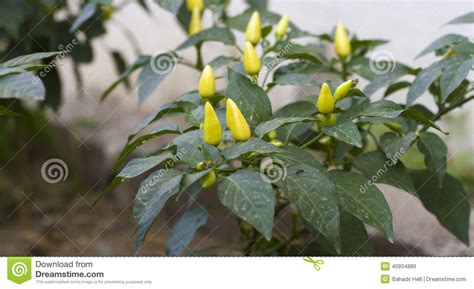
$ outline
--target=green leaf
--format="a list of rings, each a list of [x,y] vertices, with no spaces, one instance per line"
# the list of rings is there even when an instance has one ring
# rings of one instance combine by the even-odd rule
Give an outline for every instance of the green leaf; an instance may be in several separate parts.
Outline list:
[[[0,64],[1,67],[20,67],[26,64],[28,64],[47,58],[54,56],[60,53],[61,52],[43,52],[39,53],[36,53],[25,55],[20,56],[9,60]],[[25,69],[25,67],[22,68]]]
[[[412,143],[417,137],[416,132],[409,132],[401,136],[393,132],[388,132],[381,136],[380,141],[380,146],[382,150],[385,154],[386,158],[391,158],[394,156],[400,156],[394,159],[395,164],[399,159],[399,157],[408,151]]]
[[[353,215],[363,222],[372,226],[378,229],[384,233],[390,242],[394,241],[392,222],[392,215],[389,207],[383,195],[376,186],[368,184],[369,180],[362,175],[354,172],[333,170],[329,172],[330,179],[336,184],[336,190],[340,206],[342,208],[349,213]]]
[[[301,45],[296,43],[292,41],[281,41],[276,44],[272,49],[276,54],[279,58],[290,59],[298,59],[310,61],[316,63],[323,63],[324,59],[323,54],[324,50],[322,46],[318,46],[313,44]]]
[[[315,229],[320,232],[331,241],[334,247],[339,253],[341,247],[339,229],[339,212],[335,190],[335,185],[325,174],[316,169],[309,166],[298,164],[291,164],[286,167],[287,175],[280,180],[277,184],[287,195],[289,200],[295,205],[301,217],[305,222],[305,224],[310,226],[309,229]]]
[[[290,124],[280,128],[277,133],[279,138],[286,143],[290,142],[294,142],[298,144],[301,144],[315,136],[315,133],[312,129],[313,125],[310,123],[296,123],[294,124]],[[289,104],[281,108],[275,113],[275,117],[310,117],[318,112],[314,103],[307,101],[298,101]]]
[[[445,102],[453,91],[457,88],[468,75],[473,68],[474,63],[474,59],[469,56],[463,54],[454,56],[451,60],[443,69],[440,80],[441,96],[441,103]]]
[[[134,202],[133,207],[132,220],[138,220],[137,224],[135,244],[138,252],[141,249],[144,239],[152,224],[159,214],[167,201],[170,197],[179,193],[180,183],[183,177],[183,172],[173,169],[163,171],[158,171],[153,173],[147,178],[141,184]]]
[[[13,74],[2,77],[0,77],[0,99],[7,99],[11,98],[22,99],[30,99],[40,101],[44,100],[45,96],[45,88],[43,84],[39,78],[34,76],[29,73],[21,73],[19,74]]]
[[[447,23],[448,24],[463,24],[474,23],[474,11],[460,16],[454,19]]]
[[[230,30],[226,28],[213,27],[191,36],[183,43],[177,47],[177,50],[180,50],[206,42],[211,41],[220,42],[227,45],[235,45],[235,37]]]
[[[199,163],[206,160],[211,160],[215,163],[218,163],[220,159],[221,153],[216,147],[206,144],[203,139],[203,132],[200,130],[194,130],[182,134],[178,136],[170,143],[168,147],[176,146],[176,150],[177,162],[186,164],[192,167],[194,167]]]
[[[384,152],[378,151],[374,151],[372,152],[366,153],[359,156],[354,160],[353,164],[356,169],[361,172],[373,183],[382,183],[394,186],[416,196],[416,192],[411,179],[409,173],[401,161],[399,161],[395,164],[393,160],[385,158]],[[398,157],[394,155],[393,159],[397,159]]]
[[[314,121],[314,118],[304,117],[280,117],[278,118],[274,118],[268,121],[261,123],[256,127],[255,131],[256,137],[257,135],[260,139],[261,138],[266,134],[271,131],[275,130],[283,126],[290,124],[306,122]]]
[[[118,51],[112,51],[111,54],[112,58],[114,62],[114,65],[118,75],[120,76],[127,68],[127,65],[125,60],[121,53]],[[129,86],[130,88],[130,84],[127,77],[123,81],[128,90]]]
[[[415,59],[417,59],[420,57],[435,51],[443,48],[451,44],[456,43],[468,41],[468,38],[465,37],[461,35],[455,34],[448,34],[439,38],[433,42],[419,54],[417,55]]]
[[[177,15],[180,9],[183,5],[184,4],[184,0],[175,0],[171,1],[167,0],[154,0],[160,7],[174,14],[175,15]]]
[[[151,57],[149,62],[145,63],[143,68],[138,76],[136,85],[138,89],[139,99],[139,103],[142,104],[154,91],[158,86],[166,77],[169,73],[173,72],[177,62],[176,54],[173,52],[166,52],[161,54]]]
[[[408,67],[399,63],[394,62],[386,63],[387,67],[393,66],[393,70],[387,72],[376,74],[370,83],[365,87],[363,91],[367,96],[371,96],[373,94],[378,90],[384,87],[386,87],[396,82],[397,80],[406,75],[412,73],[412,70]]]
[[[448,152],[447,147],[442,139],[437,135],[433,133],[429,132],[420,133],[419,138],[418,147],[421,153],[425,156],[424,161],[427,168],[429,172],[436,176],[440,187],[442,186],[444,177],[445,177],[447,164],[447,156],[446,158]]]
[[[418,109],[415,109],[416,105],[411,108],[407,109],[399,115],[402,117],[410,119],[415,120],[420,123],[426,125],[428,125],[447,135],[449,133],[444,131],[437,125],[426,116],[423,112]]]
[[[289,74],[284,74],[273,78],[273,82],[269,85],[294,86],[320,86],[321,82],[315,80],[310,76],[304,74],[298,73],[293,73]]]
[[[464,189],[462,183],[449,174],[445,175],[442,186],[440,188],[437,179],[433,177],[432,173],[427,170],[422,171],[416,171],[412,172],[412,177],[420,199],[427,210],[434,214],[441,224],[460,240],[469,246],[469,226],[471,207],[468,200],[468,194]]]
[[[198,229],[203,226],[207,224],[208,218],[206,209],[201,206],[199,206],[188,210],[187,210],[174,226],[170,232],[170,236],[167,242],[166,248],[167,254],[172,256],[176,256],[180,255],[183,249],[187,248],[188,244],[193,240]]]
[[[127,164],[117,176],[119,178],[133,178],[159,165],[165,161],[169,159],[173,159],[175,157],[170,152],[166,152],[162,154],[157,156],[152,156],[144,158],[139,158],[133,159],[127,163]]]
[[[322,165],[319,160],[314,157],[311,153],[304,149],[296,146],[285,146],[280,148],[280,152],[275,156],[273,158],[283,164],[287,165],[291,164],[296,165],[305,165],[317,170],[322,173],[326,175],[326,169]]]
[[[274,153],[280,151],[277,147],[269,143],[262,140],[252,139],[246,142],[238,142],[227,148],[223,152],[224,157],[228,160],[236,159],[243,155],[248,153],[253,152],[260,154],[269,154]]]
[[[405,88],[406,88],[410,87],[411,83],[407,81],[401,81],[392,84],[388,87],[384,94],[384,98],[385,98],[394,93]]]
[[[253,84],[251,80],[232,69],[228,69],[228,74],[229,80],[225,95],[233,100],[237,105],[250,126],[250,127],[254,128],[260,123],[270,119],[272,116],[272,109],[270,101],[265,91],[257,85]]]
[[[424,69],[418,74],[410,88],[407,95],[407,105],[410,106],[426,91],[436,78],[440,76],[443,68],[449,63],[450,59],[443,59],[434,63],[427,68]]]
[[[13,116],[11,117],[17,116],[21,116],[21,114],[15,112],[9,109],[9,108],[2,105],[0,105],[0,116]]]
[[[263,180],[259,172],[244,170],[239,170],[233,174],[219,180],[218,189],[218,194],[220,202],[227,207],[240,218],[244,220],[250,224],[268,240],[270,240],[272,236],[273,219],[274,215],[275,199],[273,190],[271,185]]]
[[[94,15],[97,9],[97,5],[96,1],[91,1],[93,2],[88,3],[82,8],[77,17],[72,24],[69,30],[70,33],[74,32]]]
[[[215,71],[223,66],[228,65],[228,64],[233,62],[237,60],[236,59],[232,57],[222,56],[218,56],[218,57],[214,59],[210,62],[208,63]]]
[[[160,107],[153,113],[149,116],[147,118],[144,122],[139,125],[129,137],[129,141],[137,135],[141,131],[153,123],[164,118],[171,116],[178,113],[183,113],[187,110],[196,108],[200,102],[199,96],[197,92],[192,92],[184,95],[174,102],[169,103],[165,104]]]
[[[126,158],[129,154],[149,140],[159,137],[165,134],[180,134],[179,127],[175,124],[171,124],[169,125],[164,125],[158,127],[150,133],[142,136],[133,141],[128,143],[124,148],[120,154],[118,159],[114,167],[114,170],[121,165]]]
[[[393,118],[398,117],[404,110],[401,106],[391,101],[383,99],[369,104],[369,106],[364,110],[360,112],[355,116],[359,116],[378,117]]]
[[[151,58],[150,56],[140,55],[138,59],[132,64],[127,67],[119,76],[119,78],[115,81],[103,92],[101,97],[101,101],[105,100],[110,93],[122,82],[123,82],[129,77],[132,72],[141,67],[145,65],[145,63],[149,62]]]
[[[336,123],[334,127],[326,126],[323,127],[322,130],[324,133],[346,143],[357,147],[362,148],[362,142],[360,133],[357,126],[352,122],[350,118],[346,118],[342,117],[340,118],[336,117]]]

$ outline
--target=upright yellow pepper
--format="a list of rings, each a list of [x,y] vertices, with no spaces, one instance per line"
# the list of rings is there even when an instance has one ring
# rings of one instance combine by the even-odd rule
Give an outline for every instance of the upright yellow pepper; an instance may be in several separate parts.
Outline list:
[[[254,45],[258,44],[261,38],[261,25],[260,16],[258,11],[254,11],[247,25],[246,32],[246,40],[250,42]]]
[[[204,140],[207,144],[212,145],[218,145],[221,141],[222,137],[221,126],[218,118],[212,106],[209,102],[205,103],[204,119],[203,130]]]
[[[261,62],[255,50],[253,45],[249,42],[247,41],[245,46],[243,58],[243,62],[245,70],[248,75],[258,75],[261,69]]]
[[[213,97],[215,94],[216,89],[214,72],[213,71],[212,67],[210,65],[206,65],[201,75],[201,77],[199,83],[199,95],[200,95],[202,99],[207,99]]]
[[[187,0],[186,3],[186,4],[188,11],[192,12],[193,11],[195,7],[199,8],[200,12],[201,11],[204,9],[204,5],[203,0]]]
[[[211,171],[203,176],[200,181],[202,188],[206,188],[210,187],[215,183],[217,178],[216,174],[214,170]]]
[[[228,98],[226,104],[226,120],[227,126],[231,132],[233,136],[236,141],[245,141],[249,140],[251,135],[250,128],[247,122],[239,109],[235,103],[232,99]]]
[[[351,45],[349,37],[345,28],[342,22],[339,22],[336,27],[334,39],[334,42],[336,53],[340,58],[344,60],[345,58],[351,54]]]
[[[334,95],[336,102],[346,97],[350,89],[353,87],[354,83],[358,83],[356,81],[352,80],[348,80],[346,81],[340,85],[339,85],[335,91]]]
[[[327,124],[331,127],[333,127],[336,123],[336,118],[334,114],[332,112],[327,118]]]
[[[189,28],[189,35],[193,35],[203,31],[203,26],[201,16],[201,9],[200,11],[199,7],[195,6],[192,11],[192,13]]]
[[[289,18],[287,14],[284,14],[284,15],[280,20],[277,25],[275,33],[276,38],[278,41],[282,40],[285,35],[286,34],[289,22]]]
[[[324,83],[321,88],[318,100],[317,102],[317,106],[320,113],[325,114],[329,114],[333,112],[334,108],[334,99],[327,83]]]

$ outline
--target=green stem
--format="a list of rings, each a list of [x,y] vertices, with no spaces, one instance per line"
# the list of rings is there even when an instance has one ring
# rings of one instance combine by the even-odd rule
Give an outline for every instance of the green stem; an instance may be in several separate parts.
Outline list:
[[[201,44],[197,44],[196,46],[197,54],[196,68],[200,71],[203,69],[203,65],[202,52],[202,46]]]
[[[432,122],[434,122],[438,120],[443,116],[453,110],[457,108],[474,99],[474,95],[465,99],[456,105],[447,107],[448,108],[444,107],[440,108],[438,112],[434,117],[432,120]],[[427,130],[430,126],[431,125],[427,124],[419,131],[422,132],[423,132]]]
[[[305,148],[309,146],[317,141],[324,136],[324,133],[322,132],[320,133],[309,141],[301,146],[301,148]]]
[[[348,76],[347,65],[345,61],[346,60],[341,59],[342,71],[342,78],[345,82],[347,80],[349,75]]]

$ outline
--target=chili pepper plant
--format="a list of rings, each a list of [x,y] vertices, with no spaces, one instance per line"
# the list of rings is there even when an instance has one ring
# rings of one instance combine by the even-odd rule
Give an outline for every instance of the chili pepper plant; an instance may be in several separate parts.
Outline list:
[[[177,219],[166,248],[169,255],[181,255],[200,227],[206,224],[209,215],[219,210],[227,210],[235,215],[240,227],[239,254],[248,255],[322,254],[337,255],[369,255],[373,252],[366,229],[366,224],[383,233],[389,242],[394,242],[393,219],[396,213],[391,211],[378,184],[390,185],[420,200],[445,228],[462,242],[469,246],[469,221],[470,207],[463,184],[447,172],[447,147],[443,139],[448,134],[437,122],[473,98],[473,88],[468,76],[474,62],[474,44],[465,36],[450,34],[437,39],[416,57],[436,54],[436,61],[427,67],[414,67],[394,61],[380,61],[370,56],[373,50],[388,41],[377,39],[361,39],[339,22],[332,33],[316,34],[301,29],[291,22],[291,15],[279,15],[251,2],[248,9],[234,17],[227,14],[227,1],[155,1],[163,8],[175,14],[181,25],[190,36],[175,50],[153,56],[143,55],[104,94],[104,99],[116,85],[135,70],[141,69],[137,81],[140,103],[149,97],[171,70],[168,66],[183,65],[202,73],[196,89],[159,108],[130,136],[115,166],[118,173],[108,188],[103,191],[99,199],[121,182],[145,174],[149,174],[138,188],[133,206],[132,220],[136,225],[136,249],[140,250],[151,226],[165,206],[178,198],[187,200],[187,211]],[[270,97],[275,86],[302,86],[319,92],[307,95],[276,110],[272,109]],[[175,135],[174,139],[147,157],[128,160],[128,156],[146,142],[164,135]],[[235,49],[234,55],[222,55],[214,59],[204,59],[202,53],[209,41],[220,42]],[[424,157],[424,169],[418,170],[409,168],[402,156],[409,150]],[[207,190],[218,195],[219,204],[207,204],[196,201],[197,196]],[[185,124],[160,124],[160,120],[182,114]],[[181,56],[182,50],[196,48],[196,62]],[[450,25],[472,22],[471,13],[451,21]],[[214,21],[211,27],[203,27],[202,14],[212,14]],[[287,230],[278,229],[273,224],[285,218],[290,218]],[[421,103],[431,98],[438,107],[434,111]],[[403,102],[390,100],[395,92],[406,96]],[[216,80],[225,83],[225,89],[216,90]],[[245,33],[245,41],[236,41],[235,34]],[[328,58],[322,47],[327,47],[333,51]],[[359,79],[364,79],[368,84],[361,88]]]

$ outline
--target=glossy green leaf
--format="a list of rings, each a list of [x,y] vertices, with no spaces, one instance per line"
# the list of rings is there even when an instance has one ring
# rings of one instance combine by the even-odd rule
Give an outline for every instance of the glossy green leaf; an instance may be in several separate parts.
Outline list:
[[[310,228],[312,227],[323,234],[326,238],[330,240],[336,250],[340,252],[341,246],[339,228],[339,210],[337,202],[337,196],[335,192],[335,185],[326,175],[318,170],[306,165],[298,164],[291,164],[286,167],[287,175],[283,177],[277,184],[287,195],[289,200],[295,205],[301,217]]]
[[[21,73],[19,74],[13,74],[2,77],[0,77],[0,99],[30,99],[38,101],[44,100],[46,92],[43,84],[40,78],[34,76],[29,73]]]
[[[329,175],[331,179],[336,185],[336,190],[340,206],[342,208],[349,213],[353,215],[363,222],[377,228],[385,234],[389,241],[393,242],[394,239],[392,223],[392,215],[389,207],[382,193],[375,185],[369,185],[369,179],[362,175],[354,172],[344,171],[330,171]]]
[[[474,23],[474,10],[473,12],[469,12],[454,19],[447,23],[448,24],[463,24]]]
[[[356,116],[382,117],[389,118],[394,118],[399,116],[404,110],[401,106],[391,101],[383,99],[383,100],[376,101],[371,103],[370,104],[367,108],[357,114]]]
[[[164,125],[158,127],[150,133],[142,136],[133,141],[128,143],[121,152],[117,161],[114,169],[120,166],[130,153],[131,153],[136,149],[141,146],[146,142],[150,140],[161,136],[165,134],[179,134],[180,132],[179,127],[175,124],[171,124],[169,125]]]
[[[268,121],[262,123],[257,126],[255,130],[255,134],[260,138],[261,138],[266,134],[283,126],[290,124],[306,122],[314,121],[314,118],[306,117],[281,117],[277,118],[274,118]]]
[[[253,84],[251,80],[232,69],[228,69],[228,73],[229,81],[225,95],[233,100],[237,105],[250,126],[250,127],[254,128],[262,122],[269,120],[272,116],[272,109],[270,101],[267,94],[262,88],[255,84]]]
[[[220,202],[240,218],[244,220],[250,224],[268,240],[270,240],[272,236],[273,219],[274,215],[275,199],[273,190],[271,185],[263,180],[259,172],[246,170],[240,170],[235,173],[219,180],[218,189],[218,194]]]
[[[153,173],[147,178],[141,184],[134,202],[133,207],[132,219],[137,221],[137,227],[135,235],[135,244],[138,252],[141,249],[145,236],[149,230],[154,220],[155,220],[170,197],[179,193],[183,172],[173,169],[163,171],[158,171]]]
[[[412,143],[417,137],[415,132],[411,131],[401,136],[393,132],[388,132],[381,136],[379,143],[382,150],[385,154],[386,158],[390,159],[394,156],[400,156],[404,154],[404,153],[408,151]],[[395,158],[394,161],[395,163],[398,162],[399,158]]]
[[[358,127],[349,119],[340,117],[339,120],[337,115],[336,117],[336,123],[334,127],[327,126],[323,126],[322,131],[326,134],[348,144],[361,148],[362,146],[362,141],[360,133]]]
[[[473,68],[474,62],[474,58],[467,55],[458,55],[453,57],[449,63],[445,66],[441,75],[440,81],[441,95],[441,103],[444,103],[448,98],[452,92],[456,90],[456,89],[468,75]]]
[[[235,45],[235,37],[230,30],[226,28],[212,27],[194,35],[188,38],[184,43],[177,47],[177,50],[180,50],[206,42],[212,41],[216,42],[220,42],[227,45]]]
[[[238,142],[227,148],[223,152],[224,157],[228,160],[236,159],[245,154],[253,152],[260,154],[269,154],[274,153],[280,151],[277,147],[272,144],[262,140],[252,139],[246,142]]]
[[[427,210],[434,214],[440,223],[461,241],[469,247],[469,226],[471,207],[468,200],[468,194],[463,187],[462,183],[449,174],[445,175],[442,186],[440,188],[437,178],[434,178],[432,173],[427,170],[422,171],[416,171],[412,172],[412,177],[420,199]]]
[[[127,163],[127,164],[117,176],[117,177],[122,178],[133,178],[161,164],[165,161],[169,159],[173,159],[174,155],[168,152],[164,153],[156,156],[152,156],[144,158],[139,158],[133,159]]]
[[[417,195],[411,179],[409,173],[401,161],[395,162],[390,159],[387,159],[382,151],[374,151],[363,154],[357,157],[353,162],[354,167],[361,172],[373,183],[384,183],[401,189],[413,195]],[[392,159],[398,159],[397,155],[394,155]]]
[[[451,44],[456,43],[467,41],[469,39],[464,36],[456,34],[448,34],[439,38],[433,42],[426,48],[420,53],[417,55],[415,59],[416,59],[427,54],[434,52],[439,49],[443,48]]]
[[[206,209],[201,206],[197,206],[197,207],[190,209],[183,214],[176,224],[175,224],[170,232],[170,236],[167,242],[166,248],[167,254],[173,256],[179,256],[182,252],[189,244],[194,238],[196,233],[199,228],[207,224],[208,218]]]
[[[445,177],[447,165],[447,156],[448,150],[446,145],[442,139],[437,135],[433,133],[429,132],[424,132],[419,135],[418,149],[424,156],[424,161],[428,171],[435,175],[440,187],[442,186],[444,177]]]

